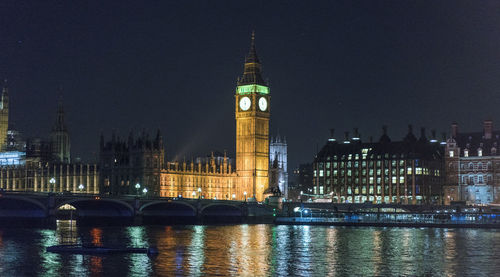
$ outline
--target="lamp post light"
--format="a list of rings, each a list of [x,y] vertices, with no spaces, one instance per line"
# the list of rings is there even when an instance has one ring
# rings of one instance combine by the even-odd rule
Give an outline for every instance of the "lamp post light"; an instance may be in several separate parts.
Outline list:
[[[236,194],[232,194],[232,199],[234,200],[236,198]]]
[[[49,182],[51,185],[51,186],[49,190],[50,191],[52,191],[52,189],[55,190],[55,186],[56,180],[53,176],[49,181]]]
[[[82,184],[81,183],[78,187],[80,191],[81,194],[84,188],[84,185]]]
[[[201,191],[202,191],[200,186],[198,189],[198,199],[201,199]]]
[[[192,193],[192,198],[194,199],[196,195],[196,193],[194,190]]]
[[[300,200],[302,204],[302,201],[303,191],[300,191]]]
[[[244,195],[245,203],[247,200],[247,193],[248,192],[244,191]]]
[[[136,183],[135,187],[136,189],[136,193],[138,197],[139,194],[140,184],[138,183]]]
[[[147,188],[144,188],[143,191],[144,195],[146,195],[148,191]]]

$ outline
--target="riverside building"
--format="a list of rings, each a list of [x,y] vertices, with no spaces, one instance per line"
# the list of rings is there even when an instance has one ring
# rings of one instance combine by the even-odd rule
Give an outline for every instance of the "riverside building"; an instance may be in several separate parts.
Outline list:
[[[402,203],[406,204],[439,203],[442,195],[442,185],[444,181],[443,162],[443,146],[435,137],[434,131],[432,139],[428,140],[423,128],[419,139],[414,134],[410,124],[408,133],[402,141],[392,141],[387,134],[387,128],[383,127],[383,134],[377,142],[363,142],[357,130],[354,131],[354,136],[350,137],[347,131],[343,140],[337,140],[332,133],[329,139],[316,156],[313,163],[313,196],[320,198],[325,198],[338,203],[363,203],[367,201],[374,203]]]
[[[464,201],[469,205],[500,203],[500,154],[498,148],[500,144],[500,131],[493,131],[493,121],[489,120],[485,120],[483,124],[483,130],[478,132],[459,132],[457,123],[453,123],[451,127],[452,131],[451,136],[447,141],[445,154],[445,164],[447,170],[444,203],[449,204],[455,201]]]

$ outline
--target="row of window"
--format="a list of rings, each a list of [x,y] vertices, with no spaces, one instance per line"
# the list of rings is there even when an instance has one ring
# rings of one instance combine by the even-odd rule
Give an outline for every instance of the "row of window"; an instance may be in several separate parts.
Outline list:
[[[326,177],[330,177],[331,175],[335,177],[340,176],[349,176],[347,177],[356,176],[374,176],[376,172],[376,176],[382,176],[382,169],[373,170],[375,169],[350,170],[352,169],[345,170],[343,169],[339,170],[335,169],[331,171],[329,170],[326,171]],[[428,168],[416,167],[414,172],[412,167],[408,167],[406,170],[406,174],[409,175],[415,174],[416,175],[430,175],[431,172],[433,176],[440,176],[440,170],[436,169],[430,171]],[[390,172],[387,167],[383,172],[383,176],[389,176],[389,171],[392,176],[397,175],[405,175],[405,169],[403,168],[395,169],[397,168],[392,168]],[[313,177],[325,177],[325,171],[321,169],[318,173],[317,169],[313,171]]]
[[[477,151],[477,156],[481,157],[482,155],[483,157],[483,151],[480,147]],[[470,153],[471,152],[467,149],[464,149],[464,157],[469,157]],[[450,150],[449,153],[449,157],[453,158],[455,155],[455,154],[454,150]],[[491,150],[491,154],[494,155],[497,153],[496,148],[492,148]]]
[[[337,188],[335,187],[333,188],[321,186],[315,187],[313,189],[313,194],[326,194],[331,192],[334,195],[338,194],[343,195],[382,195],[382,190],[385,195],[389,195],[391,191],[393,196],[394,195],[398,194],[398,186],[394,186],[390,187],[386,185],[383,187],[380,185],[375,186],[371,185],[369,186],[341,186]],[[412,195],[414,191],[410,188],[407,188],[403,185],[399,185],[399,195]],[[420,195],[421,191],[420,185],[415,185],[415,193]]]
[[[395,159],[400,158],[404,158],[406,154],[395,154],[389,155],[391,154],[386,153],[382,155],[376,155],[372,154],[368,155],[368,152],[372,150],[371,148],[364,148],[366,149],[362,149],[361,154],[350,154],[338,156],[336,155],[326,157],[327,160],[351,160],[368,159],[366,158],[373,159],[387,159],[391,158]]]
[[[467,176],[462,176],[462,183],[466,184],[473,183],[477,183],[481,184],[484,183],[484,180],[487,180],[488,183],[492,182],[493,177],[491,176],[493,175],[482,176],[484,175],[469,175]]]

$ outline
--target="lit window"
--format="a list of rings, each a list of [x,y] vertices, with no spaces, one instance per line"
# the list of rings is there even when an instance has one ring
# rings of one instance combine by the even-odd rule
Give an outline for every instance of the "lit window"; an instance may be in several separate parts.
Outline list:
[[[323,170],[320,170],[319,173],[319,177],[323,177],[324,175],[324,174]]]
[[[421,175],[422,173],[422,168],[418,167],[417,167],[415,171],[416,176],[417,175]]]
[[[469,155],[469,153],[467,149],[465,150],[464,151],[464,157],[468,157]]]
[[[453,151],[449,151],[449,157],[454,157],[454,152]]]
[[[397,177],[394,177],[393,175],[392,179],[392,183],[395,184],[397,183]]]
[[[412,169],[413,168],[409,167],[407,169],[407,174],[410,175],[412,174]]]
[[[404,183],[405,181],[405,179],[402,175],[400,178],[400,184]]]

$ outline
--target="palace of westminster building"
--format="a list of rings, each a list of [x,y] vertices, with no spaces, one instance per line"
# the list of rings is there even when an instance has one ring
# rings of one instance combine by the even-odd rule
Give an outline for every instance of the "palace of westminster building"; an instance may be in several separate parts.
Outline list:
[[[269,130],[270,110],[270,89],[261,74],[261,64],[256,52],[253,33],[251,47],[245,60],[243,76],[238,80],[235,95],[236,143],[236,157],[234,162],[224,153],[213,153],[209,156],[186,162],[171,161],[166,163],[162,136],[159,131],[152,140],[145,132],[136,137],[131,133],[125,141],[121,139],[113,133],[111,140],[106,142],[101,134],[99,164],[86,164],[70,161],[70,137],[64,122],[64,111],[61,103],[59,103],[56,122],[51,132],[49,141],[34,139],[22,141],[17,132],[8,129],[8,91],[6,86],[3,90],[0,109],[0,138],[2,152],[0,154],[0,189],[18,191],[47,192],[96,193],[115,195],[126,194],[132,195],[145,194],[149,196],[243,200],[249,197],[261,202],[269,195],[287,195],[287,150],[286,141],[278,137],[270,142]]]

